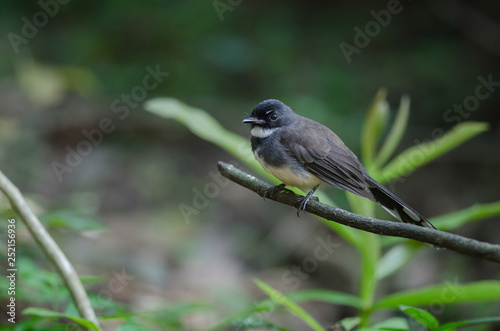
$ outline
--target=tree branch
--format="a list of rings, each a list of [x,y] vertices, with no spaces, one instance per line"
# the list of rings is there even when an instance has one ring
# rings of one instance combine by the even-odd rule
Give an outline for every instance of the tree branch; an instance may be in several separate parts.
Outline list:
[[[29,206],[16,186],[0,171],[0,189],[6,196],[10,202],[13,208],[19,215],[34,238],[45,254],[51,261],[68,288],[74,302],[81,316],[93,323],[100,329],[99,323],[86,292],[75,270],[63,252],[44,227]]]
[[[377,234],[412,239],[430,244],[439,247],[455,251],[462,254],[495,262],[500,263],[500,245],[491,244],[464,237],[454,234],[433,229],[405,223],[382,220],[366,217],[324,204],[318,201],[310,200],[306,207],[306,211],[321,217],[327,220],[332,221],[358,229]],[[218,167],[221,174],[232,181],[255,192],[263,197],[266,190],[272,186],[236,168],[232,165],[223,162],[219,162]],[[269,199],[288,205],[296,207],[299,196],[289,190],[285,190],[271,195]]]

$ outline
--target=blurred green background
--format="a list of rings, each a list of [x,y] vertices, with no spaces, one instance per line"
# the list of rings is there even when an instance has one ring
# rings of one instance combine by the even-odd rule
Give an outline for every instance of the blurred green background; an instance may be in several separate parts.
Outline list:
[[[199,301],[231,310],[263,297],[251,280],[258,276],[284,292],[296,289],[280,280],[284,272],[301,263],[317,247],[317,239],[333,234],[311,216],[295,217],[295,210],[263,199],[233,183],[226,186],[186,223],[178,209],[180,204],[192,205],[195,189],[201,190],[213,180],[217,160],[231,161],[232,157],[216,147],[197,138],[178,122],[165,120],[143,110],[142,101],[161,96],[175,97],[190,105],[206,110],[228,129],[248,137],[250,129],[240,123],[259,101],[277,97],[298,112],[323,123],[335,131],[356,154],[360,155],[360,134],[365,113],[379,88],[386,87],[391,108],[396,109],[403,94],[411,96],[410,124],[400,149],[431,139],[434,129],[448,130],[461,120],[489,122],[490,130],[389,188],[425,215],[432,216],[499,199],[500,85],[473,109],[447,119],[454,106],[475,95],[479,76],[500,83],[500,7],[496,1],[401,1],[399,12],[348,60],[339,45],[343,42],[355,46],[356,31],[375,19],[373,14],[387,9],[387,1],[286,1],[89,1],[72,1],[49,8],[53,15],[44,22],[39,2],[2,1],[0,15],[0,75],[0,169],[33,201],[39,213],[64,209],[94,216],[109,228],[105,231],[86,231],[83,235],[57,228],[51,231],[80,273],[108,275],[123,270],[134,278],[112,297],[140,310],[182,301]],[[498,278],[497,265],[429,248],[398,274],[381,283],[380,293],[446,281],[469,281]],[[356,293],[356,251],[339,239],[332,239],[340,245],[337,252],[299,283],[299,288],[325,288]],[[96,129],[103,118],[109,118],[116,128],[69,172],[64,173],[60,182],[53,169],[54,161],[64,164],[68,151],[86,139],[82,131]],[[170,74],[127,109],[131,112],[122,119],[116,105],[125,106],[124,97],[142,86],[149,66]],[[459,234],[498,244],[499,218],[462,227]],[[331,322],[352,314],[352,309],[311,304],[314,317]],[[39,258],[40,267],[48,268],[48,264],[27,234],[22,239],[23,250]],[[204,316],[185,321],[194,328],[215,323],[221,316]],[[340,206],[347,207],[344,194],[331,188],[327,192]],[[38,19],[39,27],[26,27]],[[442,317],[456,312],[447,308]]]

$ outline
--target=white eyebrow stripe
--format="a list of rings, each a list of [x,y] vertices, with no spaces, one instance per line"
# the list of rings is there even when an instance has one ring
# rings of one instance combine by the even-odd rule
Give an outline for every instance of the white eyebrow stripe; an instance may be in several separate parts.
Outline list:
[[[268,137],[278,129],[279,128],[263,128],[258,126],[254,126],[256,127],[252,128],[251,133],[252,136],[258,138],[266,138]]]

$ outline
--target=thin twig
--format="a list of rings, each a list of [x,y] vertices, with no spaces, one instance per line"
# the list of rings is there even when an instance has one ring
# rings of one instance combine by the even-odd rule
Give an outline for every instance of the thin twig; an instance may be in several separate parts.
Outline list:
[[[53,264],[65,283],[81,316],[95,324],[100,331],[100,326],[95,313],[85,290],[74,268],[57,244],[44,227],[25,200],[17,187],[0,171],[0,189],[6,196],[10,202],[13,208],[19,215],[34,238],[43,251]]]
[[[324,204],[318,201],[310,200],[307,205],[306,211],[331,221],[376,234],[390,236],[412,239],[430,244],[435,246],[452,250],[465,255],[500,263],[500,245],[492,244],[479,241],[454,234],[416,225],[398,222],[394,222],[366,217]],[[224,177],[253,191],[262,196],[272,186],[242,171],[229,164],[219,161],[218,166],[219,170]],[[285,204],[296,207],[299,196],[288,190],[272,193],[269,199]]]

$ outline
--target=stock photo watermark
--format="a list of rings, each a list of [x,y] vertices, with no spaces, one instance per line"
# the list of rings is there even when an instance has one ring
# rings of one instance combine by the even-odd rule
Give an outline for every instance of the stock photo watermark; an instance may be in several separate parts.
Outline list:
[[[443,120],[447,123],[459,124],[465,119],[469,118],[472,112],[477,110],[481,101],[488,99],[498,86],[500,88],[500,81],[493,81],[493,75],[490,73],[486,78],[480,75],[476,78],[479,82],[476,86],[473,93],[465,97],[461,103],[454,103],[453,106],[446,110],[443,115]]]
[[[40,29],[46,26],[50,20],[50,19],[54,17],[59,13],[61,5],[66,5],[70,0],[39,0],[37,3],[41,10],[36,11],[31,17],[23,16],[21,20],[22,25],[18,33],[12,32],[8,32],[7,37],[15,53],[18,54],[20,46],[28,44],[31,39],[35,38],[38,34]]]
[[[16,279],[17,275],[16,258],[16,220],[12,218],[13,219],[8,219],[7,232],[7,262],[6,277],[8,280],[8,286],[7,290],[8,298],[8,302],[6,306],[7,321],[14,324],[16,323]]]
[[[192,188],[193,195],[192,200],[190,205],[182,203],[177,206],[179,210],[185,223],[188,224],[191,222],[191,217],[196,216],[200,214],[201,210],[207,208],[211,200],[215,199],[220,193],[221,189],[225,188],[229,184],[230,180],[222,176],[219,172],[211,171],[208,176],[213,180],[208,182],[204,185],[202,189],[198,188]],[[231,163],[235,166],[235,161]]]
[[[375,38],[381,33],[381,31],[389,25],[393,16],[401,13],[404,8],[400,0],[389,0],[387,3],[386,8],[378,11],[371,10],[370,15],[374,18],[365,24],[363,29],[356,25],[353,29],[355,33],[354,35],[352,44],[342,41],[339,46],[348,64],[352,63],[352,58],[353,54],[360,54],[362,49],[366,48],[371,42]]]
[[[316,237],[317,246],[314,248],[312,256],[308,256],[303,259],[300,265],[293,265],[283,273],[281,278],[282,282],[288,286],[287,291],[294,291],[298,289],[301,283],[309,278],[311,274],[315,272],[319,267],[320,262],[324,262],[330,258],[341,245],[342,244],[332,241],[332,238],[329,234],[325,239],[321,237]],[[280,304],[280,297],[284,297],[284,293],[278,296],[276,295],[271,297],[269,301],[265,302],[268,306],[264,310],[259,312],[256,317],[263,320],[269,318]],[[262,302],[256,304],[262,305]]]
[[[331,236],[327,236],[326,240],[320,237],[316,238],[317,244],[318,244],[315,248],[312,256],[305,257],[300,265],[294,265],[288,270],[283,273],[281,279],[283,283],[288,285],[290,291],[298,290],[302,281],[308,279],[311,273],[315,272],[318,268],[320,262],[324,262],[332,256],[335,250],[341,246],[338,242],[333,242]]]
[[[226,12],[230,12],[234,11],[234,8],[239,5],[244,1],[242,0],[213,0],[212,4],[221,22],[225,21],[224,20],[224,15]]]
[[[434,316],[440,315],[444,313],[446,307],[444,306],[457,302],[464,295],[464,291],[461,287],[456,278],[453,282],[448,281],[448,280],[444,282],[445,287],[439,294],[436,298],[432,300],[430,304],[426,310]],[[410,317],[409,322],[410,330],[428,330],[428,328],[423,325],[416,320]]]
[[[221,175],[219,171],[210,171],[208,175],[211,180],[206,183],[202,188],[196,187],[192,189],[193,195],[190,203],[181,203],[177,206],[185,223],[188,224],[191,222],[191,218],[200,214],[200,212],[208,207],[211,201],[213,201],[221,192],[229,184],[230,180]],[[237,151],[241,158],[249,161],[253,159],[253,154],[251,151],[250,144],[246,142],[241,144],[237,147]],[[228,162],[237,168],[240,164],[239,161],[232,160]]]
[[[55,161],[51,163],[52,168],[59,182],[63,182],[63,176],[67,173],[71,173],[83,162],[84,158],[90,155],[95,147],[99,146],[103,142],[105,134],[110,134],[116,129],[116,125],[110,117],[102,117],[96,128],[88,130],[86,129],[82,130],[83,139],[79,141],[75,148],[68,146],[65,147],[66,152],[64,163]],[[137,85],[132,88],[128,94],[123,93],[120,97],[116,99],[111,103],[110,108],[111,112],[118,115],[118,119],[121,121],[125,120],[130,114],[131,110],[137,108],[140,102],[144,101],[148,95],[148,93],[158,87],[169,74],[168,72],[162,72],[158,63],[154,68],[150,66],[145,67],[147,74],[143,77],[141,85]]]
[[[469,94],[460,103],[455,103],[449,108],[444,111],[443,116],[444,123],[457,125],[470,117],[472,113],[476,111],[479,107],[481,102],[489,98],[496,90],[500,85],[500,81],[495,81],[491,73],[486,76],[480,75],[476,78],[478,82],[474,89],[473,93]],[[432,130],[430,138],[422,140],[415,139],[414,144],[419,148],[414,150],[408,157],[413,164],[418,164],[422,160],[435,151],[437,142],[435,142],[445,134],[445,130],[439,127]],[[394,189],[396,184],[404,182],[414,171],[405,169],[401,167],[399,170],[400,175],[393,181],[389,185],[391,189]]]
[[[120,272],[114,269],[111,272],[111,276],[107,284],[106,288],[101,289],[98,293],[98,299],[102,301],[108,302],[112,301],[114,296],[124,291],[131,281],[132,281],[137,277],[126,273],[123,267]]]

